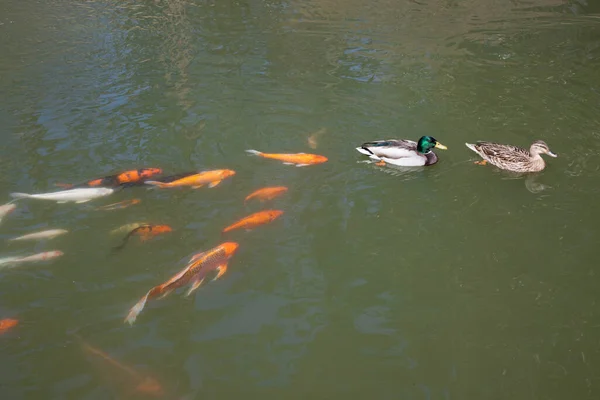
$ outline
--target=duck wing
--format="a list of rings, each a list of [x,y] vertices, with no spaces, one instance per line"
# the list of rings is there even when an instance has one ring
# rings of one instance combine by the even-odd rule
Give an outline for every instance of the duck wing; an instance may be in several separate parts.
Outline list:
[[[528,162],[530,159],[530,154],[528,150],[516,146],[496,143],[479,141],[473,147],[481,156],[490,160],[500,160],[514,162]]]
[[[362,153],[370,156],[374,155],[378,157],[384,157],[392,159],[396,159],[410,157],[414,157],[417,153],[417,143],[410,140],[402,140],[390,139],[388,140],[380,140],[363,143],[357,150]]]

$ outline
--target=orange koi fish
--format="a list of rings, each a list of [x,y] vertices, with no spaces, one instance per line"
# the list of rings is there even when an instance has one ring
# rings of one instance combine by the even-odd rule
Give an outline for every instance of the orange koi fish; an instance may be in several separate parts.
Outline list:
[[[98,187],[115,187],[123,185],[127,185],[128,186],[143,183],[145,180],[162,173],[162,169],[158,168],[143,168],[141,169],[124,171],[124,172],[95,179],[79,184],[71,184],[57,183],[56,186],[67,188]]]
[[[173,180],[173,177],[167,177],[161,180],[147,181],[144,183],[164,188],[169,188],[187,186],[191,186],[194,190],[207,184],[210,189],[221,183],[225,179],[234,175],[237,172],[227,169],[223,169],[221,170],[214,170],[186,175],[182,177],[176,176],[178,178]]]
[[[256,150],[246,150],[248,153],[259,156],[265,158],[275,159],[281,161],[287,165],[295,165],[298,167],[320,164],[329,161],[327,157],[319,155],[303,153],[291,154],[285,154],[263,153]]]
[[[142,201],[139,199],[136,198],[132,199],[126,200],[119,202],[110,204],[102,206],[97,207],[96,210],[102,210],[107,211],[121,209],[137,204],[138,204]]]
[[[259,189],[253,192],[245,198],[245,202],[255,198],[263,202],[267,200],[271,200],[285,193],[289,189],[284,186],[278,186],[276,187],[267,187]]]
[[[18,320],[14,319],[6,318],[8,319],[4,319],[0,320],[0,334],[3,334],[7,332],[18,324]]]
[[[250,215],[242,219],[223,229],[222,233],[225,233],[235,229],[243,228],[244,229],[249,230],[261,225],[269,223],[281,216],[284,212],[280,210],[264,210]]]
[[[134,383],[135,386],[134,391],[140,393],[148,395],[159,396],[164,394],[163,389],[159,382],[151,377],[142,375],[134,369],[121,363],[103,351],[92,346],[77,335],[75,334],[76,337],[80,342],[82,349],[87,353],[93,356],[101,359],[117,369],[119,371],[130,377]]]
[[[159,296],[164,297],[174,290],[191,283],[191,286],[185,295],[186,297],[199,288],[208,273],[212,271],[218,271],[218,275],[212,280],[216,280],[226,272],[229,259],[234,255],[240,244],[233,242],[226,242],[205,252],[199,253],[192,257],[189,263],[185,268],[165,282],[150,289],[131,309],[125,320],[128,324],[132,325],[148,300]]]
[[[115,251],[124,248],[130,238],[135,235],[140,237],[140,241],[145,241],[150,239],[158,235],[170,232],[173,230],[170,226],[166,225],[143,224],[135,228],[128,233],[125,237],[122,244],[114,248]]]

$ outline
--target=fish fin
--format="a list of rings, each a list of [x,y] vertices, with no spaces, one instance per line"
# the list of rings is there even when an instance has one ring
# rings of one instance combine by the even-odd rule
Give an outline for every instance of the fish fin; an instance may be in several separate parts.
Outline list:
[[[149,295],[151,291],[149,291],[146,295],[141,298],[130,310],[126,318],[125,317],[125,322],[129,323],[132,326],[136,319],[139,314],[143,309],[147,301]]]
[[[172,288],[171,290],[167,290],[162,293],[160,297],[158,297],[158,300],[160,300],[169,295],[172,291]]]
[[[302,167],[307,166],[310,164],[296,164],[296,167]]]
[[[187,297],[200,287],[204,280],[204,278],[201,279],[193,281],[191,286],[189,290],[185,293],[184,297]]]
[[[203,187],[203,185],[196,185],[191,187],[193,188],[191,189],[198,189]]]
[[[74,203],[79,204],[85,203],[90,201],[90,199],[85,199],[87,200],[79,200]]]
[[[154,181],[145,181],[144,183],[149,185],[156,186],[157,186],[161,188],[168,187],[168,184],[162,182]]]
[[[261,156],[263,153],[259,151],[251,149],[246,150],[247,153],[258,156]]]
[[[12,193],[9,195],[15,199],[19,199],[30,198],[32,197],[32,195],[25,193],[20,193],[16,192],[18,193]]]
[[[218,272],[219,271],[215,278],[213,278],[213,282],[214,281],[218,279],[226,273],[227,269],[227,264],[224,264],[217,267]]]
[[[58,201],[55,203],[60,204],[65,204],[68,202],[66,201]]]
[[[294,163],[288,162],[283,162],[284,165],[296,165]]]
[[[217,181],[212,182],[207,186],[210,188],[212,188],[218,185],[223,181],[219,180]]]

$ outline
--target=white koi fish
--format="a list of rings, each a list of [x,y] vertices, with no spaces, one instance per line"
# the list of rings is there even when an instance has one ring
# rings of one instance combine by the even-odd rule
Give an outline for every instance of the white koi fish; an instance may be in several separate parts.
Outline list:
[[[0,223],[4,217],[9,214],[16,209],[16,205],[12,203],[8,203],[1,206],[0,207]]]
[[[35,262],[44,261],[59,257],[65,254],[63,252],[58,250],[53,250],[55,251],[50,251],[39,253],[25,257],[19,258],[18,259],[14,261],[18,263],[29,262]]]
[[[39,194],[11,193],[11,197],[18,199],[29,198],[55,201],[59,203],[73,202],[78,203],[83,203],[94,199],[112,194],[116,190],[109,188],[79,188],[51,193]]]
[[[68,233],[68,230],[60,229],[53,229],[32,233],[21,236],[14,238],[8,240],[10,241],[32,240],[47,239],[51,239],[60,235]]]

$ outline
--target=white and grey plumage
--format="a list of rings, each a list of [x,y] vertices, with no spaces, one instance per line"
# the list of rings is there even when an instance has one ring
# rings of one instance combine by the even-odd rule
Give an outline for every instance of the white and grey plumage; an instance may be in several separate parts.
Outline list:
[[[429,136],[422,136],[418,142],[410,140],[400,140],[396,139],[378,140],[364,143],[359,147],[356,148],[357,151],[368,156],[373,160],[378,161],[383,161],[390,164],[401,166],[427,166],[435,164],[438,160],[437,155],[430,149],[434,148],[447,149],[434,138]]]
[[[551,152],[547,144],[543,140],[538,140],[533,142],[528,150],[517,146],[488,142],[480,141],[474,144],[465,143],[467,147],[481,156],[483,160],[502,169],[517,172],[538,172],[543,170],[546,164],[540,154],[547,154],[552,157],[558,157],[555,153]]]

